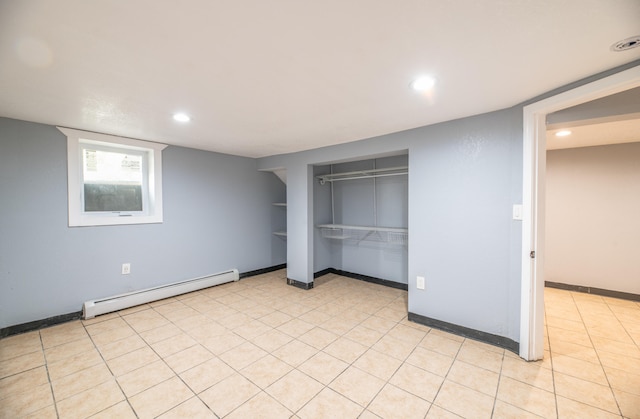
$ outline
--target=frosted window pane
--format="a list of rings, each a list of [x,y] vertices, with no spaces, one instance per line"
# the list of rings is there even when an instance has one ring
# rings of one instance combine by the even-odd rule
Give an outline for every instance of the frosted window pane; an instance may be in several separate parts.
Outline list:
[[[85,212],[120,211],[143,211],[142,189],[143,175],[143,155],[114,152],[84,148],[83,153],[84,206]]]

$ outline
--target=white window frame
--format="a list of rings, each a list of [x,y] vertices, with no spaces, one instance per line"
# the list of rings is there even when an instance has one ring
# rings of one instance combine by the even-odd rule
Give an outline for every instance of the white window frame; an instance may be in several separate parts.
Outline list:
[[[163,223],[162,186],[162,150],[168,146],[163,144],[61,127],[57,127],[67,138],[68,194],[68,227],[142,224]],[[144,174],[147,188],[143,193],[143,211],[121,212],[84,212],[84,196],[82,152],[84,145],[95,145],[122,152],[132,151],[146,153],[148,171]]]

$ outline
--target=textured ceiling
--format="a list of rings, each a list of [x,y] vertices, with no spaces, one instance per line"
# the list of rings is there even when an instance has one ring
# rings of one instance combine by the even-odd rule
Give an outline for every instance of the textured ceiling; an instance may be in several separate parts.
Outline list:
[[[612,52],[609,48],[614,42],[640,33],[640,0],[526,0],[405,0],[398,2],[363,0],[288,1],[138,0],[132,1],[0,0],[0,116],[63,126],[252,157],[285,153],[352,141],[508,107],[565,84],[640,58],[640,47],[626,52]],[[432,74],[438,82],[429,96],[409,90],[411,79],[421,74]],[[194,119],[188,124],[176,123],[170,116],[177,111],[187,112]]]

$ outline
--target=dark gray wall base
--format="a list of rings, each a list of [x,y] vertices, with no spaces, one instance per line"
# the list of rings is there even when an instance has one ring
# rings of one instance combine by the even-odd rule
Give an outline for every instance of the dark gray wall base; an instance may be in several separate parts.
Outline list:
[[[592,294],[609,297],[634,301],[640,301],[640,295],[636,294],[623,292],[583,286],[560,283],[545,281],[545,287],[567,290],[584,293]]]
[[[335,270],[336,274],[367,282],[369,282],[393,288],[408,291],[408,284],[399,283],[397,282],[383,279],[369,276],[340,270]]]
[[[400,283],[393,281],[378,278],[351,272],[339,270],[334,268],[328,268],[314,274],[314,279],[330,273],[348,277],[350,278],[385,286],[397,289],[408,290],[408,285],[406,284]]]
[[[336,273],[337,271],[336,269],[332,268],[327,268],[325,269],[314,273],[314,279],[318,278],[325,275],[332,273]]]
[[[486,343],[506,349],[519,355],[519,343],[508,338],[484,332],[435,319],[409,312],[408,317],[409,320],[417,323],[441,330],[454,334]]]
[[[44,319],[7,327],[0,329],[0,338],[41,329],[74,320],[80,319],[82,315],[82,311],[75,312],[51,317]]]
[[[269,267],[242,273],[239,274],[239,278],[242,279],[248,277],[255,276],[267,273],[272,272],[286,268],[286,263]]]
[[[314,286],[314,282],[307,283],[287,278],[287,284],[290,285],[306,290],[312,289]]]

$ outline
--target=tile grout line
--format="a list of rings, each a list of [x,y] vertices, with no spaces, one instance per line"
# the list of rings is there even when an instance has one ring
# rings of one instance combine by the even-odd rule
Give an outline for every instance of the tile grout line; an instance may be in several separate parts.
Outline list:
[[[582,312],[575,299],[573,292],[570,295],[575,305],[588,337],[592,347],[595,353],[599,363],[599,365],[607,381],[608,387],[613,398],[617,406],[620,417],[623,417],[622,410],[615,394],[612,387],[601,360],[600,355],[594,344],[589,328],[585,322]],[[607,304],[607,309],[616,316]],[[591,380],[584,380],[587,381]]]
[[[152,310],[161,316],[163,315],[154,310],[152,306],[145,304],[146,307],[136,311],[123,314],[119,311],[117,312],[119,317],[118,318],[122,319],[126,324],[129,327],[135,332],[135,335],[142,339],[146,346],[156,354],[161,361],[177,376],[179,375],[166,363],[165,359],[156,352],[151,346],[140,334],[127,320],[124,316],[132,315],[143,312],[143,311]],[[129,406],[136,416],[139,417],[139,415],[136,411],[131,404],[129,396],[125,393],[118,380],[111,368],[107,362],[99,348],[97,346],[91,335],[87,332],[89,337],[94,345],[95,348],[100,355],[105,365],[109,370],[112,376],[126,400]],[[171,377],[137,393],[136,395],[165,382],[169,380],[174,377]],[[117,357],[124,356],[142,348],[139,348],[132,351],[127,352]],[[143,366],[126,373],[127,374],[138,370],[145,367]],[[113,406],[111,406],[101,410],[103,411]],[[174,323],[165,318],[168,321],[173,324]],[[83,325],[86,331],[86,326],[83,324]],[[163,414],[167,412],[163,412],[159,414]],[[104,321],[112,320],[108,319]],[[123,338],[122,340],[127,338]]]
[[[102,353],[95,342],[92,336],[87,329],[87,327],[81,319],[80,321],[86,333],[103,362],[105,366],[109,371],[111,375],[113,380],[119,388],[127,403],[138,419],[139,416],[133,408],[130,403],[129,399],[124,391],[121,386],[117,378],[114,374],[111,368],[108,364]],[[92,416],[96,414],[104,411],[116,405],[121,402],[118,402],[113,405],[109,406],[102,410],[98,412],[93,413]],[[118,311],[118,318],[121,318],[126,324],[126,320],[122,318],[122,317]],[[92,323],[92,324],[97,324],[101,322]],[[112,320],[108,319],[104,321]]]
[[[552,385],[554,396],[555,405],[556,417],[559,418],[559,411],[558,396],[556,386],[555,372],[553,357],[553,353],[551,341],[548,328],[547,313],[546,306],[545,302],[544,313],[544,326],[546,330],[546,335],[547,343],[549,347],[549,355],[551,367]]]
[[[199,393],[198,393],[186,383],[179,373],[174,370],[166,361],[164,357],[157,353],[157,352],[141,335],[140,338],[144,340],[146,345],[152,350],[175,375],[173,376],[178,378],[193,394],[193,396],[175,406],[170,407],[168,410],[160,413],[156,416],[160,416],[170,411],[178,406],[183,404],[195,397],[209,409],[213,415],[220,419],[220,416],[215,412],[212,407],[207,404],[199,395],[200,394],[217,384],[216,383],[204,389]],[[152,310],[176,327],[183,333],[187,335],[196,341],[198,345],[203,346],[209,353],[229,367],[235,371],[236,371],[232,366],[228,365],[225,361],[214,354],[207,348],[195,339],[186,331],[179,326],[163,314],[155,310],[156,309],[152,306],[149,308]],[[142,391],[139,394],[150,389],[159,385],[169,380],[174,377],[168,379],[154,385],[149,388]],[[208,361],[205,361],[201,363],[193,366],[187,370],[183,371],[183,373],[191,369],[199,366]],[[178,299],[178,301],[186,307],[193,309],[192,307],[182,301]],[[193,345],[176,352],[176,354],[192,347],[197,345]],[[160,341],[160,342],[173,338],[169,337]],[[168,358],[170,356],[175,355],[174,353],[166,357]],[[207,316],[207,317],[213,321],[215,320]],[[199,312],[196,310],[199,314],[204,314]],[[235,349],[235,347],[230,349],[231,350]]]
[[[353,361],[342,371],[327,384],[322,383],[302,371],[299,371],[298,368],[301,364],[294,368],[294,369],[307,376],[319,383],[324,387],[317,393],[300,407],[297,411],[294,412],[294,415],[296,415],[307,405],[321,392],[326,389],[328,389],[343,397],[344,397],[360,406],[362,406],[355,401],[350,399],[344,395],[343,395],[329,386],[343,374],[344,374],[347,369],[351,367],[357,368],[353,364],[359,359],[370,349],[386,335],[385,333],[374,343],[369,346],[367,350]],[[347,333],[363,323],[367,319],[375,315],[373,314],[366,313],[369,314],[367,318],[362,320],[343,334],[338,336],[333,342],[327,345],[323,348],[318,350],[317,353],[321,352],[328,356],[338,359],[343,362],[344,361],[330,354],[323,351],[334,342],[341,338],[344,338],[351,341],[363,345],[359,342],[357,342],[345,336]],[[328,321],[334,318],[338,317],[339,313],[326,320]],[[324,330],[329,331],[326,329],[322,328],[322,325],[316,326]],[[377,331],[364,326],[361,326],[373,331]],[[367,408],[368,407],[363,407],[363,413]],[[367,406],[375,399],[375,395],[374,397]],[[332,334],[334,332],[328,331]],[[294,340],[298,340],[295,337]],[[343,310],[340,312],[347,311]],[[313,357],[312,355],[309,359]],[[398,322],[395,323],[398,324]]]
[[[45,354],[44,345],[40,331],[37,331],[41,347],[45,370],[46,370],[49,387],[51,392],[54,410],[58,419],[60,416],[58,410],[55,393],[53,389],[53,385],[49,371],[49,365]]]
[[[491,415],[490,417],[493,417],[495,413],[495,410],[498,399],[498,394],[502,382],[501,377],[502,379],[502,373],[504,366],[505,354],[504,350],[503,353],[501,361],[500,370],[498,374],[498,384],[496,387],[492,408]]]
[[[622,328],[626,331],[625,332],[631,341],[634,342],[635,346],[639,348],[640,350],[640,345],[638,345],[633,337],[629,333],[627,329],[621,321],[615,311],[611,309],[611,305],[605,300],[604,301],[605,303]]]
[[[456,360],[464,344],[467,340],[467,338],[463,338],[463,339],[454,357],[453,356],[453,361],[448,370],[442,382],[438,388],[425,417],[426,418],[431,410],[435,404],[436,399],[440,392],[452,367]],[[450,412],[448,409],[435,405],[438,407],[448,412]],[[433,328],[428,332],[430,333]],[[461,362],[465,362],[462,359]],[[452,412],[451,412],[451,413],[456,414]]]
[[[359,359],[369,350],[373,350],[372,347],[384,337],[388,334],[388,332],[400,324],[400,321],[396,321],[391,320],[396,324],[386,332],[374,343],[369,346],[365,352],[359,356],[353,361],[340,373],[335,377],[326,385],[320,382],[316,379],[301,371],[297,368],[301,365],[306,361],[297,366],[292,366],[294,365],[288,364],[295,370],[315,381],[324,387],[310,399],[301,406],[294,414],[294,415],[298,413],[309,403],[321,392],[326,389],[328,389],[343,397],[344,397],[360,406],[361,406],[357,401],[352,400],[338,392],[329,386],[337,379],[350,367],[353,367],[359,370],[354,364]],[[325,348],[318,349],[314,347],[317,351],[316,354],[321,352],[328,356],[334,356],[325,352],[323,350],[334,342],[341,338],[344,338],[351,341],[362,345],[361,343],[354,341],[346,336],[347,333],[352,330],[356,327],[361,325],[368,329],[370,329],[362,324],[365,320],[374,316],[375,316],[375,313],[365,313],[369,315],[367,318],[360,321],[349,329],[348,331],[339,336],[333,341],[324,347]],[[334,318],[338,318],[340,313],[342,313],[347,310],[343,310],[326,320],[323,324],[330,320]],[[376,313],[385,308],[390,304],[398,298],[395,298],[389,303],[384,306],[379,310],[376,311]],[[314,326],[316,327],[329,332],[334,333],[322,327],[322,324]],[[375,398],[375,395],[370,402],[363,409],[364,412],[367,408]],[[292,337],[294,341],[298,341],[303,343],[305,342],[300,341],[299,337]],[[306,314],[306,312],[300,315],[291,319],[299,319],[300,316]],[[384,386],[376,393],[376,397]],[[371,328],[370,330],[377,332],[379,332]],[[311,358],[316,355],[313,355],[306,360]],[[400,365],[396,370],[396,373],[400,367]],[[283,378],[284,376],[279,379],[276,382]],[[388,383],[388,379],[385,383],[386,384]],[[275,327],[274,330],[278,330]],[[239,409],[242,406],[238,406]],[[288,315],[288,313],[283,313]],[[384,320],[389,320],[388,318]]]
[[[382,386],[375,394],[363,409],[363,412],[368,410],[369,407],[386,386],[386,385],[390,385],[396,387],[390,381],[400,369],[411,355],[415,351],[419,344],[416,344],[411,352],[400,364],[385,382]],[[376,343],[380,342],[385,336],[388,336],[389,331],[394,329],[397,325],[402,324],[398,321],[395,326],[390,329],[378,339],[375,343],[371,344],[367,350],[353,361],[350,365],[351,366],[370,375],[367,371],[364,371],[354,365],[360,358],[370,350],[374,350],[373,347]],[[350,367],[346,367],[344,371],[332,380],[329,384],[330,384],[346,371]],[[425,335],[421,340],[422,341],[429,333],[432,330],[429,328]],[[375,315],[376,314],[371,314],[367,319]],[[361,325],[364,320],[357,324]],[[351,330],[357,326],[354,326]],[[428,415],[429,408],[427,412]],[[400,320],[404,320],[404,318]],[[420,398],[422,397],[416,396]],[[431,409],[431,402],[430,407]],[[367,326],[362,326],[365,327]]]
[[[178,372],[177,372],[166,362],[165,357],[161,356],[141,335],[140,337],[148,347],[154,352],[173,373],[175,377],[179,378],[182,383],[193,393],[193,396],[175,406],[170,407],[167,411],[160,413],[158,416],[166,413],[178,406],[183,404],[194,397],[201,401],[216,417],[220,417],[215,412],[212,407],[207,404],[199,395],[219,383],[215,383],[198,393],[190,386],[183,379]],[[183,333],[196,341],[197,343],[187,348],[184,348],[177,352],[176,354],[188,349],[198,345],[202,346],[202,344],[195,339],[185,330],[179,326],[172,320],[159,311],[155,310],[155,307],[151,306],[149,308],[162,317],[168,322],[179,329]],[[208,348],[204,347],[212,356],[219,360],[230,368],[235,372],[240,373],[218,356],[211,352]],[[176,302],[179,302],[187,308],[193,309],[200,314],[204,314],[185,303],[180,299],[176,299]],[[167,381],[174,377],[155,384],[147,389],[143,390],[139,394]],[[182,372],[183,373],[199,366],[208,361],[205,361]],[[172,338],[173,336],[162,340],[158,342],[162,342]],[[223,327],[230,332],[236,334],[231,330],[224,326]],[[202,295],[212,300],[216,298],[211,298],[203,294],[197,294]],[[216,300],[220,304],[222,304],[228,307],[226,304]],[[208,316],[207,317],[214,322],[216,321]],[[171,356],[175,354],[167,355],[167,358]],[[158,329],[156,327],[148,330]],[[236,349],[234,348],[236,347],[228,349],[231,350]],[[135,332],[139,335],[139,332]]]
[[[227,413],[227,416],[231,414],[235,411],[241,408],[243,405],[259,395],[259,394],[263,393],[269,397],[274,398],[256,383],[249,378],[244,376],[241,371],[232,366],[225,361],[217,355],[211,354],[218,359],[226,365],[236,373],[246,379],[259,389],[258,393],[251,397],[250,398],[234,408],[233,410]],[[218,384],[220,382],[213,384],[200,392],[201,393],[195,395],[208,409],[218,417],[218,416],[210,406],[203,400],[198,395],[202,393],[208,389]],[[232,333],[244,340],[247,343],[249,343],[263,350],[265,350],[254,344],[250,339],[246,339],[242,336],[238,335],[233,329],[229,329],[223,325],[230,333]],[[251,363],[243,368],[243,369],[258,362],[263,359],[270,355],[273,356],[271,352],[267,352],[265,355],[255,360]],[[260,320],[256,318],[252,318],[251,321],[258,321],[266,326],[271,328],[273,330],[277,330],[277,327],[283,326],[281,324],[276,327],[260,322]],[[283,325],[297,317],[293,317],[287,313],[282,312],[278,308],[273,312],[279,312],[285,314],[290,317],[292,317],[291,319],[287,320]],[[233,350],[243,344],[241,344],[227,350],[223,354]],[[226,303],[216,300],[219,303],[231,308],[234,308],[226,304]],[[274,399],[274,400],[286,409],[290,411],[286,406],[282,405],[278,400]],[[292,367],[292,371],[298,369],[295,367],[290,364],[287,364]],[[296,341],[298,338],[287,335],[292,337],[292,341]],[[278,378],[274,383],[278,381],[285,376]],[[188,333],[184,329],[183,332]],[[313,379],[316,381],[313,377],[308,378]],[[304,374],[303,372],[299,371],[300,373]],[[280,359],[277,356],[276,359]],[[280,347],[287,345],[285,344]],[[228,315],[224,317],[229,317]],[[214,321],[214,319],[210,319]],[[195,368],[196,366],[192,367]],[[242,311],[237,311],[240,312]],[[286,375],[289,373],[285,374]],[[294,414],[295,416],[295,411]]]

